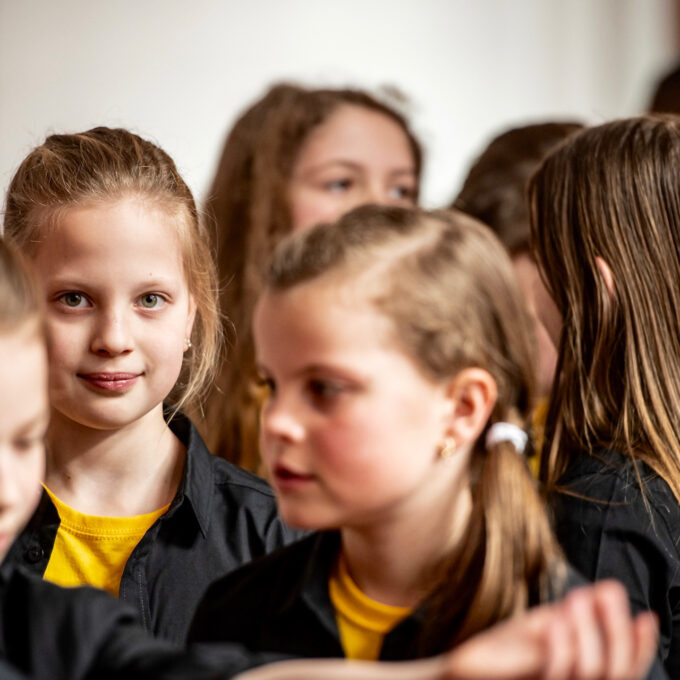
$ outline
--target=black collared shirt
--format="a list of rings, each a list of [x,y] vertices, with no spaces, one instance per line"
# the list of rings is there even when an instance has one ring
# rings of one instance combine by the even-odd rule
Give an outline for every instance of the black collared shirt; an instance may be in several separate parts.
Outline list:
[[[40,680],[150,680],[209,680],[225,679],[245,670],[279,658],[253,654],[235,645],[201,645],[185,650],[167,641],[154,638],[138,624],[134,609],[103,591],[88,587],[62,588],[16,566],[4,563],[0,571],[0,679],[16,679],[27,676]]]
[[[584,456],[572,464],[558,483],[567,493],[554,493],[550,500],[554,514],[556,534],[570,562],[590,580],[614,578],[622,582],[628,591],[633,611],[652,610],[659,616],[660,638],[660,656],[670,677],[680,679],[680,506],[666,483],[644,463],[638,462],[644,493],[641,489],[631,460],[617,452],[607,451],[594,456]]]
[[[303,657],[343,657],[344,653],[328,586],[329,579],[340,549],[340,536],[338,532],[319,532],[251,563],[215,582],[208,590],[198,608],[189,633],[189,642],[206,642],[225,641],[238,643],[255,652],[274,652]],[[385,661],[413,660],[424,656],[419,647],[420,637],[427,615],[424,607],[418,607],[384,636],[379,659]],[[583,580],[570,570],[565,589],[582,584]]]
[[[299,533],[284,526],[278,517],[273,493],[265,481],[209,453],[196,429],[185,416],[178,414],[169,424],[174,433],[187,448],[187,458],[180,487],[168,511],[147,531],[130,556],[121,578],[119,598],[133,606],[144,627],[156,635],[183,644],[194,611],[207,586],[215,579],[249,561],[299,537]],[[60,521],[56,509],[45,492],[38,507],[27,527],[11,548],[5,562],[23,565],[42,577],[48,564]]]

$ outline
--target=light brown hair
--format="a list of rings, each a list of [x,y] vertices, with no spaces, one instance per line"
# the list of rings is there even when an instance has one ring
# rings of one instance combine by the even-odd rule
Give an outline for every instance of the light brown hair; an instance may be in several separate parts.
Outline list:
[[[492,229],[512,255],[529,250],[530,232],[528,204],[526,194],[528,181],[548,152],[575,132],[583,128],[581,124],[574,122],[544,122],[509,129],[493,139],[471,166],[461,189],[452,206],[480,220]]]
[[[541,474],[549,489],[555,486],[571,461],[583,455],[595,455],[604,449],[614,449],[650,465],[667,483],[680,501],[680,352],[676,351],[680,325],[680,120],[672,117],[647,116],[611,122],[579,133],[547,158],[530,183],[532,238],[542,276],[562,318],[557,374],[550,400]],[[595,260],[601,257],[611,270],[614,290],[610,292]]]
[[[423,655],[438,652],[549,596],[562,562],[541,501],[522,455],[507,441],[488,446],[485,442],[488,427],[499,420],[522,426],[531,410],[534,386],[533,350],[530,326],[509,258],[495,236],[484,225],[458,212],[432,212],[392,207],[366,206],[353,211],[333,223],[291,236],[278,247],[266,280],[267,287],[279,293],[334,270],[353,277],[359,272],[375,272],[379,282],[367,293],[378,314],[383,314],[392,322],[395,342],[428,377],[446,382],[466,367],[479,367],[489,372],[497,384],[498,397],[486,426],[473,448],[470,471],[473,505],[464,540],[443,565],[433,565],[437,577],[425,605],[427,621],[420,646]]]
[[[18,250],[0,237],[0,333],[8,333],[16,331],[30,324],[35,324],[42,318],[43,304],[43,296],[28,263]]]
[[[256,470],[259,462],[257,437],[260,396],[254,385],[255,371],[251,325],[254,306],[262,286],[263,271],[277,243],[291,231],[291,218],[287,195],[294,162],[308,135],[342,105],[354,105],[381,113],[397,123],[407,136],[413,156],[416,179],[421,175],[421,149],[406,120],[396,109],[364,91],[351,89],[310,89],[290,84],[277,84],[242,114],[228,135],[208,197],[206,211],[214,222],[217,259],[220,282],[222,315],[230,320],[226,331],[235,328],[235,340],[207,403],[204,423],[196,418],[210,449],[215,453],[252,470]]]
[[[186,353],[182,372],[170,400],[178,408],[199,397],[214,373],[221,346],[221,330],[216,293],[216,274],[205,232],[200,222],[191,191],[180,176],[172,159],[156,145],[126,130],[99,127],[82,133],[52,135],[30,152],[19,167],[9,186],[4,217],[4,235],[30,256],[38,246],[44,230],[57,225],[61,215],[70,208],[111,202],[132,195],[151,202],[171,218],[178,231],[185,274],[190,292],[197,306],[196,319],[191,338],[193,349]]]

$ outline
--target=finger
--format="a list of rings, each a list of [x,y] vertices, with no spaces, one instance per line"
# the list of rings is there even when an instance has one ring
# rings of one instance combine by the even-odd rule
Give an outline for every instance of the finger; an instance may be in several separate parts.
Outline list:
[[[575,657],[574,676],[580,680],[593,680],[603,676],[604,668],[604,645],[599,623],[595,611],[595,586],[588,589],[578,589],[573,591],[565,598],[564,605],[572,631]]]
[[[575,662],[575,653],[574,634],[571,627],[566,607],[562,606],[554,611],[554,616],[545,625],[543,630],[544,640],[544,657],[545,657],[543,674],[539,676],[542,680],[567,680],[573,677]]]
[[[603,644],[603,677],[615,680],[628,678],[630,673],[636,646],[634,635],[633,621],[631,617],[628,594],[621,584],[613,580],[598,582],[594,587],[593,594],[595,615],[600,624],[601,637]]]
[[[644,678],[658,652],[658,647],[659,629],[657,616],[651,612],[644,612],[637,615],[633,623],[634,653],[631,665],[630,680],[637,680]]]

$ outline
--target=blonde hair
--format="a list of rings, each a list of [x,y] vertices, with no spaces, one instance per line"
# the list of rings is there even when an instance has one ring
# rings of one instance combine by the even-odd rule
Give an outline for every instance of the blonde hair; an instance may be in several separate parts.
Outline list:
[[[533,245],[540,270],[563,321],[557,370],[546,425],[546,445],[542,453],[542,476],[549,489],[554,487],[570,463],[581,455],[597,455],[598,450],[614,449],[649,465],[666,481],[680,502],[680,353],[675,350],[680,332],[680,119],[672,117],[646,116],[616,121],[580,132],[547,158],[529,185]],[[614,291],[610,291],[598,268],[597,258],[602,258],[612,272]]]
[[[30,256],[38,246],[44,229],[57,223],[64,211],[77,206],[111,202],[132,195],[151,201],[175,222],[180,240],[184,270],[190,292],[197,306],[196,318],[191,339],[193,349],[186,354],[181,374],[170,399],[176,410],[199,397],[213,376],[221,348],[221,324],[216,296],[216,275],[205,232],[200,222],[191,191],[180,176],[172,159],[156,145],[126,130],[99,127],[82,133],[51,135],[39,146],[32,150],[20,165],[9,186],[4,217],[4,235]]]
[[[495,236],[479,222],[458,212],[430,212],[390,207],[367,206],[352,211],[333,224],[323,225],[287,238],[277,249],[266,279],[266,287],[280,292],[336,269],[352,277],[358,271],[376,273],[378,285],[368,293],[377,311],[392,321],[395,341],[426,375],[445,382],[467,367],[479,367],[489,372],[497,383],[498,397],[488,421],[472,452],[471,469],[473,507],[463,544],[443,565],[436,565],[437,582],[425,604],[427,625],[421,643],[423,654],[437,652],[549,596],[561,560],[539,495],[522,457],[508,441],[485,446],[486,432],[493,423],[503,421],[523,426],[532,408],[534,381],[533,347],[529,322],[509,258]]]
[[[0,237],[0,333],[8,333],[16,331],[30,324],[34,324],[42,319],[43,305],[43,297],[30,266],[20,252]]]
[[[286,83],[275,85],[241,115],[228,134],[208,198],[205,211],[215,222],[217,259],[221,289],[221,312],[234,324],[226,330],[236,329],[235,341],[206,404],[206,421],[202,433],[213,452],[254,471],[258,468],[258,419],[260,396],[254,385],[256,376],[251,325],[254,306],[261,289],[264,269],[277,243],[291,231],[291,218],[288,196],[289,181],[296,157],[311,131],[323,123],[342,105],[359,106],[385,115],[400,126],[408,140],[413,156],[416,179],[420,177],[422,151],[406,120],[395,107],[364,91],[352,89],[311,89]]]

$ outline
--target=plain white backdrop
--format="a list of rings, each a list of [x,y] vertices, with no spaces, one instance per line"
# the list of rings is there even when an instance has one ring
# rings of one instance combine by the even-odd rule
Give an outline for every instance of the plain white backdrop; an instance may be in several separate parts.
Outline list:
[[[490,138],[508,126],[544,119],[580,119],[589,123],[639,113],[646,107],[654,80],[676,60],[674,0],[326,0],[0,0],[0,190],[3,194],[22,156],[50,132],[72,132],[98,125],[124,126],[155,140],[171,154],[200,201],[205,195],[226,133],[238,113],[275,81],[286,80],[312,85],[398,86],[409,98],[407,110],[427,152],[423,199],[428,208],[449,202],[457,191],[469,164]]]

